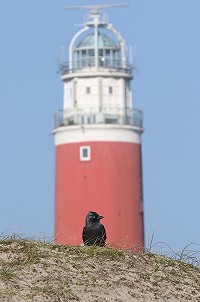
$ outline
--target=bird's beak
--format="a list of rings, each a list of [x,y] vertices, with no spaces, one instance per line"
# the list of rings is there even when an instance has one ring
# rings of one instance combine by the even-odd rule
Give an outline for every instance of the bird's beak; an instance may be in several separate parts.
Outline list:
[[[98,220],[99,219],[105,218],[102,216],[98,216]]]

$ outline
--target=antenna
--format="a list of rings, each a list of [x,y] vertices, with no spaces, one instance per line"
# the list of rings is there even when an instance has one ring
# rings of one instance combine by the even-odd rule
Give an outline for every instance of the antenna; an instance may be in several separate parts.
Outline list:
[[[90,10],[92,14],[98,14],[100,9],[108,8],[123,7],[127,7],[128,5],[128,3],[121,3],[117,4],[106,4],[92,5],[76,6],[66,6],[65,9],[68,10],[79,10],[83,9]]]

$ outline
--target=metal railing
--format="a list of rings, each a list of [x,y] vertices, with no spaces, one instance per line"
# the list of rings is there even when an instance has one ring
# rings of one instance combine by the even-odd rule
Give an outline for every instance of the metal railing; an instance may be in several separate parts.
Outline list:
[[[64,63],[60,65],[60,69],[61,75],[64,75],[77,72],[84,71],[87,69],[87,73],[90,69],[92,73],[93,72],[94,72],[95,63],[94,62],[94,58],[93,58],[89,60],[84,59],[78,60],[76,60],[73,64],[73,65],[72,69],[69,68],[69,64],[68,62],[64,62]],[[111,72],[124,72],[130,74],[132,73],[132,66],[130,65],[126,65],[126,67],[123,67],[120,63],[119,61],[115,60],[111,61],[105,58],[101,57],[99,57],[99,64],[98,66],[99,70],[108,70]]]
[[[131,125],[139,129],[143,129],[143,114],[141,110],[136,109],[114,108],[103,108],[97,112],[97,109],[92,108],[88,109],[84,109],[72,108],[74,109],[62,110],[59,111],[54,114],[54,127],[56,128],[64,126],[82,125],[97,124],[106,124],[127,125]]]

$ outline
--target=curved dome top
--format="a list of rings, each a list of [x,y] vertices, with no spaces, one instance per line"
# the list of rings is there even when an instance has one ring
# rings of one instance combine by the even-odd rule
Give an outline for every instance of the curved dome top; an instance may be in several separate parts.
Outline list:
[[[116,44],[111,38],[104,34],[100,33],[98,33],[98,47],[108,47],[108,48],[112,47],[112,48],[117,46]],[[90,48],[95,46],[94,39],[94,34],[90,34],[86,36],[78,43],[77,48]]]

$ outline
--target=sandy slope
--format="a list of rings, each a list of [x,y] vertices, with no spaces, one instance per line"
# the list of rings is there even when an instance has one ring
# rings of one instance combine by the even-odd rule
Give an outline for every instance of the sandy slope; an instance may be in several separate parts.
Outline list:
[[[100,301],[135,302],[164,301],[173,302],[178,301],[182,302],[187,301],[200,301],[200,270],[194,266],[190,265],[164,257],[149,253],[137,253],[120,251],[107,248],[85,247],[66,247],[23,240],[8,239],[0,241],[0,302],[9,301],[35,301],[85,301],[91,302]]]

